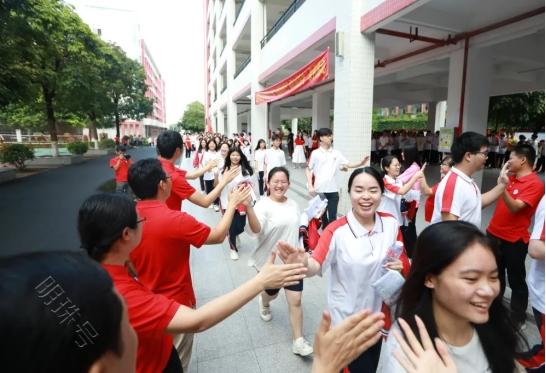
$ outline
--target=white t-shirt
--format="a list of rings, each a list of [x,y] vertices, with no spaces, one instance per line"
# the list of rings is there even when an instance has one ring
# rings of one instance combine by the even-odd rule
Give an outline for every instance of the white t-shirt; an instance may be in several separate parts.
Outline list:
[[[317,246],[313,251],[312,258],[321,264],[321,274],[329,271],[327,297],[328,308],[332,316],[333,326],[337,324],[356,312],[365,309],[369,309],[373,312],[381,311],[382,299],[371,285],[383,275],[383,262],[387,254],[388,249],[396,243],[403,245],[402,238],[397,220],[392,216],[379,213],[376,214],[375,225],[372,231],[367,231],[356,219],[351,209],[346,217],[341,218],[329,224],[322,234]]]
[[[442,212],[448,212],[456,216],[462,221],[466,221],[475,225],[481,230],[482,204],[481,193],[474,180],[453,166],[451,170],[440,182],[435,195],[433,215],[431,221],[432,224],[437,223],[442,221]]]
[[[256,163],[257,172],[258,171],[264,171],[264,163],[266,152],[266,150],[264,149],[259,149],[254,152],[254,160]]]
[[[258,242],[248,261],[248,265],[260,268],[264,265],[279,240],[282,240],[297,248],[298,244],[300,218],[301,213],[297,203],[293,200],[289,199],[282,203],[274,201],[268,197],[263,197],[254,205],[254,210],[261,226],[261,231],[257,234]],[[246,230],[252,235],[249,224],[246,224]]]
[[[383,212],[389,213],[396,218],[400,226],[404,225],[404,220],[401,213],[401,200],[402,196],[398,194],[398,190],[404,185],[400,180],[394,179],[388,175],[385,175],[384,179],[385,189],[383,195],[382,195],[380,204],[377,210]]]
[[[531,258],[530,269],[527,276],[527,281],[529,289],[529,296],[532,307],[544,314],[545,312],[545,263],[544,259],[540,260],[534,259]],[[545,200],[544,196],[539,203],[534,218],[534,225],[530,239],[537,240],[541,240],[544,246],[545,213]]]
[[[268,172],[275,167],[285,166],[286,164],[285,154],[283,150],[279,149],[270,148],[266,150],[265,155],[264,163],[267,165],[267,172]]]
[[[218,152],[209,150],[204,153],[201,164],[202,163],[203,166],[209,162],[216,159],[220,161],[222,159],[221,155]],[[203,176],[204,180],[214,180],[215,176],[217,173],[217,168],[213,168],[211,171],[205,172]]]
[[[338,192],[338,186],[336,181],[336,177],[340,167],[349,163],[349,162],[340,151],[331,147],[327,150],[321,147],[319,147],[311,153],[311,154],[308,166],[314,175],[315,177],[314,186],[316,193],[327,193]]]
[[[457,372],[464,373],[470,372],[475,373],[489,373],[491,370],[477,332],[475,331],[469,343],[463,346],[455,346],[447,345],[449,353],[453,360],[457,368]],[[406,372],[393,356],[394,351],[401,350],[399,345],[396,340],[393,333],[391,332],[382,347],[377,373],[402,373]],[[396,322],[392,329],[400,330]]]
[[[235,188],[240,184],[244,182],[252,183],[252,179],[251,176],[243,176],[241,170],[238,175],[223,188],[220,195],[220,200],[222,208],[225,209],[227,208],[228,200],[228,194]],[[219,180],[222,180],[224,174],[220,172],[219,176]]]

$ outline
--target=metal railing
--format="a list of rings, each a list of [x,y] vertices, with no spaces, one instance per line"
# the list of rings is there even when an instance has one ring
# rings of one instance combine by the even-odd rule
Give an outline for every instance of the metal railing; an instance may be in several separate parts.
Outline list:
[[[294,0],[290,6],[286,10],[284,13],[275,23],[260,42],[261,48],[263,48],[267,43],[280,29],[288,20],[299,8],[306,0]]]
[[[243,1],[240,1],[240,4],[236,11],[234,23],[235,24],[238,18],[239,14],[240,14],[245,2],[245,0],[241,0]]]
[[[234,74],[234,78],[236,78],[246,67],[250,62],[251,60],[251,56],[249,55],[236,70]]]

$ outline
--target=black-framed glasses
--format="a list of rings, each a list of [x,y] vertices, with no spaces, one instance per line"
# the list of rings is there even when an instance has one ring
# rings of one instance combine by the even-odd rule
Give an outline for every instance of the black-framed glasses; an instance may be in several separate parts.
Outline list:
[[[138,219],[136,223],[137,223],[137,225],[146,221],[148,219],[145,217]]]
[[[479,151],[477,152],[472,153],[475,154],[480,154],[486,158],[488,158],[488,151],[479,152]]]

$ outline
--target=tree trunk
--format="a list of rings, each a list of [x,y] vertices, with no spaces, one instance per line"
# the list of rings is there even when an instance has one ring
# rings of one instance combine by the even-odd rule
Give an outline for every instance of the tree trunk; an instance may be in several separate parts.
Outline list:
[[[121,142],[120,133],[120,119],[119,114],[116,109],[115,115],[116,131],[116,135],[120,142]]]
[[[95,149],[98,149],[98,135],[96,121],[97,123],[96,115],[93,111],[88,115],[90,120],[88,128],[89,128],[89,135],[90,139],[93,143]]]
[[[42,84],[45,105],[46,107],[46,113],[48,126],[48,130],[50,135],[51,140],[52,156],[57,157],[59,156],[58,145],[58,141],[57,132],[53,101],[54,97],[54,93],[46,86]]]

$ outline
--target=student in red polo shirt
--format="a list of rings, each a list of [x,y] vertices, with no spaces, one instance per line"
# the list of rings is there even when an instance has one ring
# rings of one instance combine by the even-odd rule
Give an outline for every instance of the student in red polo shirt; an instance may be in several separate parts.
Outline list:
[[[525,144],[514,146],[510,154],[509,162],[509,181],[501,197],[498,201],[492,218],[487,230],[488,234],[498,241],[502,255],[499,265],[499,277],[501,281],[501,295],[506,287],[506,271],[512,292],[511,299],[511,309],[515,323],[523,324],[526,319],[526,312],[528,301],[528,290],[526,282],[526,276],[525,261],[530,234],[528,230],[533,215],[540,200],[544,194],[544,185],[542,181],[533,171],[533,167],[536,155],[535,151],[532,146]]]
[[[110,168],[113,168],[115,174],[116,186],[116,192],[128,193],[128,184],[127,180],[128,170],[132,163],[129,156],[126,153],[126,148],[123,146],[116,146],[116,157],[112,158],[109,163]]]
[[[183,200],[188,199],[195,204],[202,207],[207,208],[219,197],[222,190],[237,174],[236,172],[227,172],[224,179],[208,194],[204,195],[191,186],[186,179],[195,179],[217,166],[217,161],[210,162],[203,168],[188,174],[185,170],[175,168],[175,162],[181,157],[183,144],[181,135],[175,131],[170,130],[161,133],[158,137],[156,141],[159,158],[164,171],[171,177],[172,185],[171,194],[166,202],[167,206],[171,209],[180,211]]]
[[[138,215],[147,220],[140,245],[130,254],[141,282],[155,293],[161,294],[189,307],[195,307],[196,302],[189,265],[190,245],[198,248],[205,244],[223,243],[233,218],[236,206],[242,203],[249,203],[251,187],[240,187],[231,192],[226,211],[218,225],[212,229],[184,212],[169,209],[165,202],[171,194],[172,180],[164,171],[158,159],[145,159],[136,163],[130,168],[128,180],[133,191],[140,200],[137,204]],[[185,371],[189,363],[193,338],[191,333],[175,337],[175,343]]]
[[[155,294],[146,287],[128,263],[130,253],[139,243],[145,234],[144,217],[138,218],[134,203],[126,197],[114,194],[98,194],[87,199],[79,209],[78,228],[82,245],[87,251],[90,257],[99,262],[112,278],[115,288],[125,300],[131,325],[137,331],[138,341],[136,372],[142,373],[181,372],[181,364],[173,345],[171,334],[186,332],[201,332],[213,326],[236,311],[266,288],[270,288],[295,284],[304,277],[305,269],[302,265],[273,265],[274,255],[270,257],[269,262],[256,276],[231,292],[212,301],[197,310],[193,309],[163,295]],[[237,191],[233,196],[238,198],[244,195]],[[165,184],[161,179],[160,184]]]

